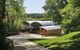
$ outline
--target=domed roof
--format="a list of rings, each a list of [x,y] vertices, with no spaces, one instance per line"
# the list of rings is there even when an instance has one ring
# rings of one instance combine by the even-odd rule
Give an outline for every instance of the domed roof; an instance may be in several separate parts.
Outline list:
[[[53,26],[55,25],[51,26],[43,26],[39,27],[42,28],[46,30],[50,30],[61,29],[61,27],[57,25]]]
[[[42,26],[51,26],[56,24],[52,21],[34,21],[32,24],[32,25],[36,23],[41,25]]]

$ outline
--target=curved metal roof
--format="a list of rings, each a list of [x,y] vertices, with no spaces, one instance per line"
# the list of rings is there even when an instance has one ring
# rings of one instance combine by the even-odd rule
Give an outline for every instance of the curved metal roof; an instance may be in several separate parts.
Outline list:
[[[32,24],[33,22],[37,22],[35,21],[27,21],[28,24]]]
[[[61,29],[61,27],[59,26],[42,26],[39,28],[42,28],[46,30],[50,30]]]
[[[52,21],[34,21],[32,24],[38,23],[39,24],[42,26],[51,26],[56,24]]]

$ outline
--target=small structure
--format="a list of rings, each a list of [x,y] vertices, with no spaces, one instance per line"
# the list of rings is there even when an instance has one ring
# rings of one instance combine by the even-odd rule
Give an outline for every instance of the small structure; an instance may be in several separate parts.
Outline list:
[[[61,27],[59,26],[41,26],[40,28],[40,32],[37,32],[42,35],[48,36],[51,35],[49,36],[54,35],[61,35],[62,31]]]
[[[24,28],[25,28],[27,29],[23,29],[26,31],[38,34],[39,32],[39,34],[50,35],[57,34],[61,33],[61,29],[60,26],[56,26],[54,22],[52,21],[27,21],[22,23],[24,23]],[[41,30],[41,31],[40,32],[40,30]]]
[[[36,27],[34,26],[50,26],[56,24],[52,21],[25,21],[27,22],[22,22],[24,25]]]
[[[33,26],[38,26],[36,25],[43,26],[51,26],[55,24],[53,21],[36,21],[31,24]]]
[[[30,32],[33,27],[32,28],[31,24],[36,21],[25,21],[27,22],[22,22],[23,24],[22,29],[23,31],[27,31]]]
[[[38,30],[39,32],[40,26],[51,26],[56,24],[52,21],[36,21],[34,22],[30,25],[34,28],[32,29],[36,34],[37,32]]]

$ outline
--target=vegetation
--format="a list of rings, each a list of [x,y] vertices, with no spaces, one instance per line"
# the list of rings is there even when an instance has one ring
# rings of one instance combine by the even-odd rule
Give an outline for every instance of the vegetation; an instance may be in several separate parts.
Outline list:
[[[51,20],[55,22],[57,24],[62,26],[63,30],[66,34],[66,35],[56,38],[52,39],[47,39],[43,40],[45,39],[41,40],[31,40],[34,42],[38,44],[51,49],[52,50],[80,50],[79,45],[80,47],[80,32],[76,32],[76,31],[80,31],[80,19],[79,21],[80,17],[80,0],[46,0],[46,3],[43,8],[45,11],[44,16],[45,14],[45,18],[48,20]],[[70,34],[67,34],[68,33]]]
[[[28,16],[27,20],[46,20],[45,16],[44,18],[44,13],[33,13],[31,14],[27,14],[27,18]]]
[[[12,50],[11,47],[12,47],[11,44],[14,43],[10,40],[6,39],[5,33],[7,32],[5,31],[10,31],[19,30],[21,22],[23,21],[24,18],[25,20],[24,16],[25,18],[24,14],[23,1],[24,0],[0,0],[0,50]]]
[[[48,20],[51,20],[60,25],[61,25],[65,33],[74,32],[75,31],[79,31],[80,29],[80,22],[79,17],[80,19],[79,15],[80,17],[80,1],[78,0],[46,0],[46,3],[43,8],[44,8],[45,12],[45,15]],[[75,24],[74,25],[74,23],[75,23]]]
[[[0,50],[9,50],[10,48],[9,44],[6,42],[5,33],[6,32],[5,29],[6,31],[5,26],[4,20],[5,16],[5,4],[6,0],[0,0]]]
[[[62,26],[65,32],[66,33],[75,31],[79,31],[80,29],[80,19],[79,21],[80,15],[80,5],[79,7],[80,1],[79,0],[75,1],[77,0],[67,0],[68,4],[64,7],[66,8],[63,8],[61,13],[63,16]],[[78,3],[78,4],[77,5],[77,3]],[[76,6],[75,7],[75,5],[76,5]],[[75,23],[75,24],[74,25],[74,23]]]
[[[51,20],[58,24],[60,24],[63,18],[62,17],[60,13],[60,9],[64,8],[67,3],[66,0],[46,0],[46,5],[43,6],[45,7],[43,7],[46,12],[45,13],[46,18],[49,20]]]
[[[80,50],[79,45],[80,47],[80,32],[74,32],[70,33],[60,37],[52,39],[39,40],[31,40],[34,42],[38,44],[51,49],[52,50]]]
[[[25,13],[23,5],[23,0],[6,0],[6,15],[5,20],[4,20],[7,25],[7,30],[10,31],[16,31],[20,29],[22,25],[22,21],[25,21],[26,19]]]
[[[42,13],[34,13],[30,14],[27,14],[28,17],[37,18],[43,18],[44,16],[44,14]]]
[[[32,17],[35,17],[34,20],[51,20],[55,22],[57,24],[61,25],[65,33],[68,33],[70,34],[67,34],[63,36],[56,38],[52,39],[40,40],[32,40],[35,42],[46,47],[51,49],[52,50],[80,50],[79,45],[80,47],[80,32],[76,32],[76,31],[80,31],[80,0],[46,0],[46,3],[43,8],[44,8],[45,12],[43,16],[43,14],[29,14],[27,15],[31,17],[28,17],[30,18],[26,17],[23,5],[23,0],[0,0],[0,50],[12,50],[9,48],[13,46],[10,46],[10,41],[9,43],[8,38],[6,41],[5,34],[7,31],[13,31],[15,32],[20,30],[22,25],[22,22],[26,20],[28,18],[29,20],[34,18]],[[43,18],[38,18],[41,17]],[[71,33],[68,32],[73,32]]]

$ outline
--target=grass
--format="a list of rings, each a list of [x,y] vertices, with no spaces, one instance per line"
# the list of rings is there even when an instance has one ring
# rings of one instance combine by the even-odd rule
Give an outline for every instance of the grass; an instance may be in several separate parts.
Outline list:
[[[52,39],[47,39],[43,40],[45,39],[41,40],[37,39],[39,40],[31,40],[34,42],[38,44],[51,49],[52,50],[74,50],[74,49],[78,50],[79,49],[80,50],[79,48],[80,44],[80,32],[74,32],[70,33],[60,37]],[[78,43],[78,44],[77,45],[77,43]]]

